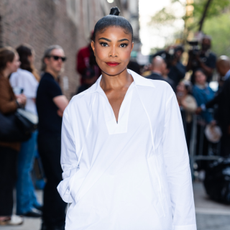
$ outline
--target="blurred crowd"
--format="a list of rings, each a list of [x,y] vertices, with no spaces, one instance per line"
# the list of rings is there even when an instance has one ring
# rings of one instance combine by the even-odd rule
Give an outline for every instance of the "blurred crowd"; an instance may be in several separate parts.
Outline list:
[[[23,223],[22,216],[33,217],[42,217],[42,230],[60,230],[64,228],[66,204],[61,199],[56,188],[62,177],[62,170],[60,164],[61,142],[61,126],[63,113],[69,101],[63,94],[59,83],[66,59],[64,51],[59,45],[52,45],[45,50],[42,60],[42,67],[40,73],[34,66],[35,53],[33,47],[27,44],[23,44],[15,49],[11,47],[0,48],[0,113],[5,116],[14,114],[20,107],[39,117],[39,121],[37,129],[31,133],[29,138],[25,141],[14,141],[0,140],[1,159],[0,164],[0,225],[19,225]],[[141,66],[134,60],[130,61],[128,68],[149,79],[166,81],[170,85],[175,93],[180,107],[184,125],[186,140],[190,154],[206,156],[210,155],[210,147],[215,150],[215,154],[221,157],[229,157],[230,149],[230,62],[229,57],[223,56],[217,57],[211,50],[211,38],[205,35],[199,43],[192,43],[188,55],[187,65],[182,64],[184,49],[182,45],[174,45],[152,55],[151,65]],[[80,76],[80,85],[76,90],[76,94],[81,93],[95,83],[101,72],[95,60],[90,44],[82,48],[76,53],[76,71]],[[40,158],[46,182],[44,187],[43,206],[38,202],[35,191],[34,182],[31,176],[35,157]],[[213,74],[218,74],[218,89],[212,88],[210,84],[213,80]],[[16,215],[13,215],[13,191],[16,187]],[[205,170],[206,164],[197,162],[198,170]]]

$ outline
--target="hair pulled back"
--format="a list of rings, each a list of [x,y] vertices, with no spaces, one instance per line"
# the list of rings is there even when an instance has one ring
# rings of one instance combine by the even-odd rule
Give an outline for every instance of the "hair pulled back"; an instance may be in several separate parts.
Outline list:
[[[111,7],[110,14],[106,16],[105,16],[99,20],[96,24],[94,28],[93,37],[92,35],[92,40],[95,41],[95,37],[97,32],[106,29],[106,28],[111,26],[115,26],[123,28],[126,32],[130,33],[132,37],[132,41],[133,39],[133,30],[131,25],[128,20],[123,17],[119,16],[120,12],[119,8],[117,7],[113,7],[112,9]]]
[[[20,61],[21,63],[20,68],[28,71],[32,73],[35,77],[38,82],[40,79],[40,77],[32,63],[29,61],[29,57],[30,57],[34,54],[34,50],[30,45],[26,44],[22,44],[16,48],[17,53],[18,51]]]
[[[16,50],[11,47],[8,46],[8,47],[1,48],[0,51],[0,74],[2,74],[2,73],[5,69],[7,67],[7,63],[9,62],[13,62],[15,56],[17,52],[16,51]]]
[[[44,61],[45,58],[50,57],[51,53],[54,49],[59,49],[63,50],[63,48],[61,46],[57,45],[53,45],[49,46],[45,51],[42,59],[42,64],[41,71],[44,72],[46,71],[46,65]]]

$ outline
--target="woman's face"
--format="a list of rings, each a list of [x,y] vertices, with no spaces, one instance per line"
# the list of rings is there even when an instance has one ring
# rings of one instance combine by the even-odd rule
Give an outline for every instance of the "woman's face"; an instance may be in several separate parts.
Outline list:
[[[206,77],[204,73],[200,71],[196,71],[195,74],[195,82],[200,85],[205,85],[206,81]]]
[[[8,70],[9,68],[10,73],[16,72],[20,65],[21,64],[19,60],[19,56],[18,53],[16,53],[12,62],[8,62],[7,65]]]
[[[185,86],[183,82],[180,82],[177,87],[177,93],[180,95],[184,94],[183,95],[187,92],[186,91]]]
[[[117,75],[121,73],[126,69],[129,62],[131,52],[133,48],[132,35],[128,33],[121,27],[113,26],[109,27],[96,33],[95,40],[91,42],[92,49],[93,49],[97,64],[104,73],[108,75],[113,76]]]

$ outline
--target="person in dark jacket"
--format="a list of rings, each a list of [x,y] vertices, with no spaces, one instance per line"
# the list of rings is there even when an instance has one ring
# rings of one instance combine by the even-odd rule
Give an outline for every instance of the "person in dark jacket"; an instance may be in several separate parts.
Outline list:
[[[215,105],[219,106],[218,107],[217,111],[216,120],[217,124],[221,127],[222,132],[221,143],[221,150],[220,155],[225,157],[229,157],[230,155],[230,99],[229,101],[230,95],[230,59],[226,56],[222,56],[218,59],[217,64],[217,70],[222,78],[223,82],[223,85],[221,89],[217,95],[210,101],[200,106],[197,111],[198,113],[209,108],[211,108]]]
[[[174,91],[175,93],[175,87],[174,82],[170,79],[166,77],[164,77],[167,70],[167,68],[166,64],[164,60],[161,56],[157,56],[153,58],[152,63],[151,69],[152,71],[151,75],[147,76],[146,77],[146,78],[154,80],[162,80],[168,82],[170,84]]]

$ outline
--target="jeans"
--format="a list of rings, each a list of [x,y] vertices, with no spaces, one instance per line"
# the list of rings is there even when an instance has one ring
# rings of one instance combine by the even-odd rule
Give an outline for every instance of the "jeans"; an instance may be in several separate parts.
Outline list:
[[[43,210],[42,219],[43,223],[51,229],[55,226],[64,226],[65,222],[65,217],[66,205],[61,198],[57,190],[57,186],[62,179],[62,171],[60,163],[61,145],[61,136],[53,134],[47,135],[38,135],[38,148],[46,178],[46,182],[44,190],[43,199]]]
[[[40,205],[37,200],[34,187],[31,176],[31,172],[33,168],[33,165],[35,156],[37,149],[37,131],[33,132],[31,137],[28,141],[22,142],[19,154],[18,153],[17,172],[17,179],[16,188],[17,194],[16,192],[17,198],[17,209],[16,211],[18,215],[26,213],[30,211],[35,206],[40,206]]]
[[[18,151],[15,150],[8,147],[0,146],[0,158],[1,156],[0,163],[0,216],[10,216],[12,215],[13,207],[13,190],[15,185],[16,179],[16,166]]]

